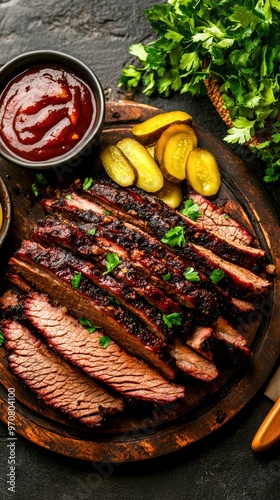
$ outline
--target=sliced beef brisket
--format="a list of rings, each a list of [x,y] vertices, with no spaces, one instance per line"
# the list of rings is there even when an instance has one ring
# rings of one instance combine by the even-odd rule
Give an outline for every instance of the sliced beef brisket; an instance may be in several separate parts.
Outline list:
[[[215,268],[222,266],[228,278],[221,282],[221,288],[228,289],[233,296],[250,300],[261,294],[266,294],[270,287],[270,283],[249,270],[223,259],[208,249],[188,241],[185,245],[168,248],[157,240],[133,225],[106,214],[100,215],[100,208],[96,211],[96,203],[93,203],[92,210],[80,208],[77,215],[83,220],[87,221],[97,229],[93,239],[102,246],[109,246],[115,244],[115,252],[132,261],[134,266],[138,265],[142,273],[147,269],[148,274],[152,272],[152,276],[164,276],[170,271],[176,280],[177,287],[177,278],[181,276],[187,267],[195,267],[201,274],[201,286],[205,281],[205,275],[209,276]],[[73,199],[49,204],[49,208],[55,210],[63,205],[65,214],[71,208],[69,215],[73,215],[75,210],[76,198],[73,192]],[[187,283],[184,279],[184,286],[190,290],[194,289],[193,283]],[[192,308],[191,300],[190,293],[184,297],[189,301],[188,306]],[[182,290],[180,290],[181,299],[182,301]],[[88,199],[85,206],[89,206]],[[157,286],[161,286],[158,281]]]
[[[251,357],[252,357],[252,353],[249,347],[245,338],[223,318],[221,316],[217,322],[215,332],[215,336],[219,342],[215,345],[219,353],[217,354],[222,353],[221,359],[224,359],[224,354],[228,354],[227,355],[236,365],[240,360],[242,361],[246,360]]]
[[[44,244],[59,245],[85,257],[98,265],[101,269],[106,270],[106,257],[108,253],[108,247],[122,258],[121,263],[110,273],[116,278],[129,285],[141,296],[165,314],[182,311],[177,301],[183,306],[194,306],[195,293],[198,293],[197,302],[200,306],[198,317],[202,323],[213,322],[218,317],[217,310],[217,302],[213,305],[213,293],[218,301],[221,314],[232,317],[251,311],[253,306],[233,299],[227,292],[204,277],[200,285],[209,288],[210,295],[203,292],[205,303],[201,302],[202,291],[192,293],[191,297],[187,292],[184,272],[187,266],[178,256],[172,256],[172,262],[176,267],[177,272],[174,278],[172,269],[168,268],[164,274],[160,265],[153,268],[154,272],[150,274],[150,269],[143,265],[143,251],[137,260],[138,251],[136,247],[134,254],[135,260],[131,259],[125,249],[106,238],[96,237],[95,227],[92,235],[92,226],[83,224],[69,220],[61,219],[55,214],[39,221],[32,234],[34,240]],[[72,204],[72,200],[63,199],[59,205]],[[81,216],[87,218],[90,212],[79,211]],[[207,297],[209,308],[205,308]]]
[[[59,258],[61,248],[44,249],[34,242],[25,241],[17,252],[10,260],[10,265],[14,271],[22,277],[37,290],[48,293],[51,299],[66,307],[77,317],[85,317],[95,325],[102,327],[108,334],[129,352],[141,357],[160,370],[169,378],[174,378],[175,375],[170,358],[163,342],[149,331],[139,325],[138,321],[121,306],[111,301],[110,297],[92,283],[85,277],[81,276],[80,283],[77,289],[73,287],[73,277],[78,275]]]
[[[218,371],[215,365],[204,357],[200,355],[187,345],[183,345],[180,341],[176,340],[172,345],[171,350],[172,356],[175,358],[177,367],[185,374],[196,379],[199,379],[203,381],[210,382],[214,380],[218,377]]]
[[[48,245],[52,245],[56,244],[71,251],[86,257],[98,265],[101,269],[106,270],[106,258],[108,253],[108,249],[96,244],[91,235],[82,231],[77,224],[71,223],[64,220],[56,219],[49,217],[37,223],[39,224],[33,229],[32,236],[34,240]],[[111,271],[111,275],[115,277],[133,288],[137,293],[151,304],[166,314],[180,310],[178,304],[165,294],[163,291],[156,287],[143,276],[138,273],[133,267],[130,261],[123,259],[116,268]]]
[[[137,187],[121,188],[111,181],[102,179],[95,182],[89,190],[84,191],[79,183],[76,183],[76,187],[86,196],[91,196],[94,200],[105,204],[106,207],[110,206],[112,210],[116,209],[116,213],[119,217],[121,211],[122,217],[132,221],[137,225],[141,219],[141,227],[143,227],[143,220],[146,225],[146,229],[153,233],[160,239],[164,236],[169,229],[176,226],[180,226],[184,228],[188,241],[209,249],[217,254],[224,259],[229,260],[240,266],[256,271],[263,267],[265,260],[265,252],[262,250],[235,243],[205,229],[203,226],[173,209],[153,195],[144,192]]]
[[[123,400],[118,396],[112,394],[103,387],[61,359],[50,349],[45,345],[26,327],[14,320],[4,322],[3,328],[5,339],[5,344],[9,352],[9,365],[12,371],[33,391],[48,405],[61,411],[87,425],[95,427],[102,425],[103,415],[123,411],[124,407]]]
[[[184,388],[170,383],[143,361],[130,355],[112,340],[106,348],[102,347],[99,342],[105,334],[98,329],[90,335],[87,328],[82,326],[76,319],[66,313],[65,309],[51,304],[46,296],[35,292],[27,297],[24,304],[24,310],[27,318],[33,325],[59,353],[64,358],[75,365],[92,377],[104,382],[126,397],[159,402],[171,402],[184,396]]]
[[[251,245],[254,239],[253,235],[242,225],[226,213],[222,207],[218,207],[212,203],[212,202],[201,195],[193,191],[189,191],[188,196],[188,200],[191,200],[199,206],[199,217],[197,222],[209,231],[216,233],[223,238],[230,240],[242,245]]]
[[[218,312],[216,297],[209,291],[202,289],[203,282],[208,280],[201,275],[201,283],[194,283],[185,279],[184,274],[188,266],[180,257],[175,255],[166,247],[157,240],[138,228],[108,215],[102,217],[95,213],[95,223],[91,222],[91,212],[87,210],[79,210],[79,217],[90,222],[84,224],[78,223],[78,230],[87,236],[94,226],[95,232],[86,245],[84,238],[83,252],[90,256],[92,245],[94,258],[98,252],[95,248],[96,242],[101,248],[106,248],[119,255],[121,259],[129,260],[134,268],[140,273],[144,274],[153,285],[163,289],[167,294],[186,307],[197,308],[204,321],[211,316],[212,322],[214,317]],[[35,238],[39,240],[39,231],[42,239],[43,229],[33,232]],[[49,226],[57,222],[47,221],[41,222],[41,226]],[[72,200],[66,200],[65,212],[68,206],[72,206]],[[62,206],[55,203],[51,207],[55,211],[57,206]],[[169,276],[168,282],[165,276]]]
[[[123,314],[121,306],[115,306],[108,301],[104,303],[99,301],[95,291],[92,287],[92,283],[88,282],[87,278],[83,277],[78,290],[72,289],[71,282],[74,273],[64,263],[62,267],[58,257],[59,248],[44,249],[32,242],[24,242],[21,248],[10,261],[13,270],[30,283],[37,291],[47,292],[51,299],[67,307],[74,316],[86,318],[94,324],[100,326],[127,351],[142,358],[162,372],[169,379],[175,379],[174,364],[180,369],[187,364],[183,365],[182,361],[187,352],[180,354],[181,366],[178,365],[177,360],[173,355],[173,347],[163,345],[162,342],[141,329],[135,320],[127,323],[127,316]],[[117,316],[112,312],[118,310]]]
[[[215,346],[215,341],[214,328],[209,327],[205,327],[199,326],[194,331],[187,339],[186,342],[190,347],[201,354],[205,357],[210,361],[214,360],[213,359],[213,349]]]

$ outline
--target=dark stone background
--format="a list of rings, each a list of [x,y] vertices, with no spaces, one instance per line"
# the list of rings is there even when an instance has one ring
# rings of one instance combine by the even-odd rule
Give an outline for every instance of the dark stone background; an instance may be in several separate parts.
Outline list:
[[[16,447],[16,493],[8,494],[6,480],[8,454],[6,444],[7,431],[5,425],[0,424],[0,499],[33,500],[87,500],[91,499],[114,500],[136,500],[144,498],[148,500],[213,500],[277,500],[280,495],[280,445],[276,445],[267,453],[260,455],[252,453],[250,446],[255,433],[272,405],[260,392],[237,417],[219,431],[196,445],[167,456],[140,463],[114,465],[87,463],[63,457],[43,449],[18,436]],[[118,85],[122,67],[132,60],[128,53],[130,44],[152,39],[153,33],[143,14],[143,9],[151,7],[155,2],[151,0],[72,0],[49,1],[33,0],[0,0],[0,61],[1,65],[20,53],[36,49],[53,49],[63,51],[78,57],[95,70],[105,90],[107,99],[114,100],[123,97]],[[158,98],[147,98],[139,92],[134,96],[135,100],[166,109],[184,109],[193,115],[196,122],[210,130],[222,139],[227,130],[207,97],[196,99],[185,96],[175,96],[169,100]],[[234,150],[261,181],[263,166],[247,148],[233,146]],[[279,186],[263,185],[276,209],[280,209]]]

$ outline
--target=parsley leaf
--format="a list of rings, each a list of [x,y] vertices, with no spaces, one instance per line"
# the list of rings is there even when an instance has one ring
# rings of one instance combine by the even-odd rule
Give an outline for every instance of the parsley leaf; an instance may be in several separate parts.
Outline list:
[[[264,180],[269,183],[280,179],[280,166],[279,159],[280,147],[273,135],[272,129],[280,112],[279,58],[280,48],[279,34],[280,26],[280,0],[223,0],[219,2],[212,0],[166,0],[145,10],[144,13],[155,34],[154,40],[145,44],[136,43],[130,47],[130,53],[137,61],[137,65],[130,64],[122,70],[119,86],[130,89],[140,87],[146,95],[158,94],[166,98],[176,92],[199,96],[206,93],[206,82],[211,74],[215,80],[221,92],[224,107],[228,110],[233,127],[229,128],[225,140],[229,143],[250,144],[250,148],[266,163]],[[252,146],[249,142],[254,135],[260,136],[260,146]],[[279,133],[279,124],[273,133]]]
[[[170,245],[171,247],[180,246],[184,245],[186,242],[185,235],[185,231],[183,227],[181,226],[176,226],[176,227],[169,230],[161,240],[162,242]]]
[[[102,336],[99,341],[99,345],[104,348],[107,348],[109,346],[110,342],[110,340],[111,340],[109,336]]]
[[[163,281],[165,281],[165,282],[170,280],[171,278],[171,273],[168,273],[163,276]]]
[[[38,185],[44,185],[48,184],[48,182],[44,175],[40,173],[36,173],[35,177],[35,181],[31,186],[31,190],[33,194],[36,198],[38,197],[40,193],[39,192]]]
[[[82,274],[81,272],[78,272],[72,277],[71,284],[74,289],[78,289],[80,285]]]
[[[98,327],[99,326],[94,326],[90,321],[84,318],[79,318],[79,320],[80,324],[84,326],[88,329],[88,333],[94,333]]]
[[[182,314],[176,312],[166,315],[164,313],[163,318],[163,320],[166,325],[170,328],[174,325],[178,326],[181,325],[182,319],[181,315]]]
[[[31,186],[31,190],[34,196],[36,197],[40,196],[38,195],[40,194],[38,189],[36,183],[33,183]]]
[[[69,200],[72,200],[73,199],[71,195],[67,195],[66,194],[65,199]]]
[[[210,278],[213,283],[216,284],[222,279],[223,279],[225,275],[224,271],[218,268],[211,273]]]
[[[93,228],[89,230],[87,234],[91,236],[94,236],[96,233],[96,228]]]
[[[200,281],[200,277],[197,271],[195,271],[193,267],[188,267],[184,273],[184,277],[189,281],[194,282],[198,282]]]
[[[185,205],[183,209],[181,211],[182,214],[190,218],[194,221],[196,221],[200,216],[201,218],[201,213],[199,209],[200,208],[198,204],[194,202],[193,198],[185,201]]]
[[[106,259],[106,265],[107,271],[103,272],[103,275],[105,275],[109,273],[119,265],[122,261],[118,255],[115,253],[111,252],[107,254]]]
[[[41,173],[36,173],[35,179],[35,183],[40,185],[44,185],[48,184],[48,182],[44,175]]]
[[[85,190],[91,189],[89,188],[92,186],[93,182],[93,178],[89,177],[91,178],[87,178],[87,177],[84,179],[83,188]]]
[[[1,330],[0,333],[0,346],[1,348],[4,344],[4,336]]]
[[[111,303],[115,305],[120,305],[120,301],[114,297],[110,296],[107,297],[110,302]]]

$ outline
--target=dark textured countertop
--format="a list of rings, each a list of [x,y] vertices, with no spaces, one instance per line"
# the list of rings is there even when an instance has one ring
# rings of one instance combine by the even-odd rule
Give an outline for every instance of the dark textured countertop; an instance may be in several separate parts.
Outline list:
[[[146,499],[183,500],[187,499],[244,500],[278,499],[280,491],[280,445],[276,445],[268,452],[258,456],[251,451],[250,445],[256,431],[273,404],[260,393],[229,424],[197,444],[169,455],[148,461],[126,464],[107,464],[89,463],[63,457],[39,447],[18,435],[16,443],[16,493],[9,493],[7,489],[7,428],[0,422],[0,499],[35,500],[39,499],[80,500],[98,499],[115,500],[126,498],[130,500]],[[0,61],[1,65],[20,53],[36,49],[53,49],[63,51],[78,57],[95,70],[104,88],[108,101],[123,98],[118,83],[122,67],[131,60],[127,50],[129,46],[140,41],[146,41],[154,35],[142,11],[154,4],[154,0],[80,0],[76,2],[68,0],[42,2],[41,0],[0,0]],[[223,139],[226,129],[207,97],[196,99],[185,96],[175,96],[171,99],[147,98],[139,93],[133,99],[165,109],[184,109],[193,115],[195,121]],[[233,147],[234,151],[240,156],[246,165],[261,179],[263,167],[245,147]],[[268,193],[275,208],[280,213],[279,186],[262,186]]]

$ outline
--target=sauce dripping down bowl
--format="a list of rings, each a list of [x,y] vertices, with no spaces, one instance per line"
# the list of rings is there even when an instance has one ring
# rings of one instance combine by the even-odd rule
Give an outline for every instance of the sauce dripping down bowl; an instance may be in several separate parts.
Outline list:
[[[55,51],[42,50],[25,53],[11,60],[0,69],[0,154],[13,164],[32,169],[49,169],[58,167],[64,168],[68,171],[79,165],[83,159],[90,154],[101,133],[104,121],[105,111],[105,101],[103,89],[95,73],[85,64],[73,56]]]

